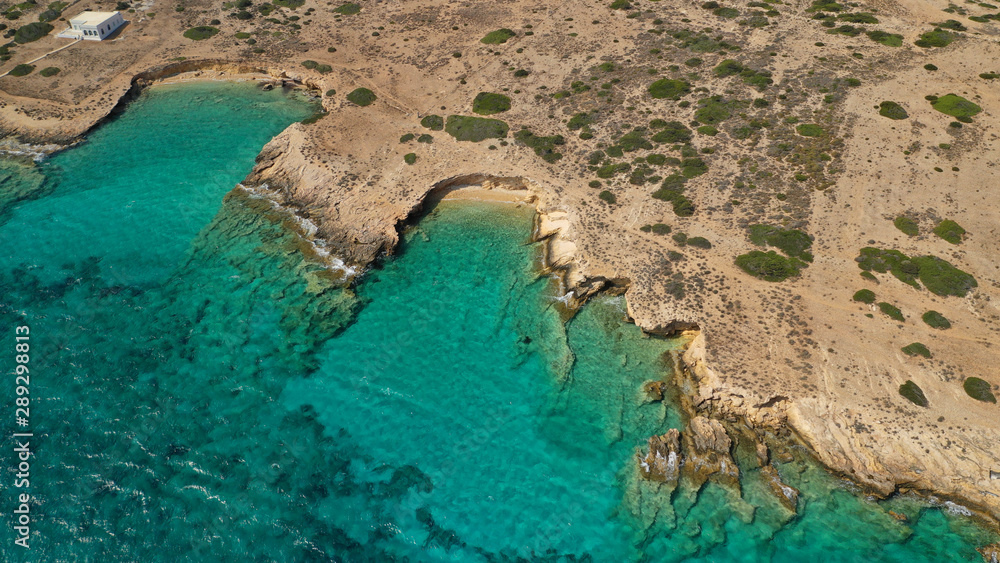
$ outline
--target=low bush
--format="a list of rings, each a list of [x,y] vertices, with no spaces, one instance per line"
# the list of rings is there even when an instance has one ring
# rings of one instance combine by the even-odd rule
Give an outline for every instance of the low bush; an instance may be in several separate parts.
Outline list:
[[[647,88],[651,96],[656,99],[671,99],[676,100],[690,92],[691,87],[690,84],[682,80],[670,79],[662,79],[654,82]]]
[[[579,130],[592,124],[594,120],[594,114],[586,112],[582,112],[574,115],[568,120],[567,125],[568,129],[573,130]]]
[[[423,118],[420,123],[424,127],[435,131],[439,131],[444,129],[444,120],[440,115],[428,115]]]
[[[690,141],[692,137],[692,133],[690,129],[683,124],[677,121],[670,121],[665,124],[662,129],[654,134],[651,138],[655,143],[667,143],[671,144],[686,143]]]
[[[678,173],[674,173],[663,180],[660,188],[651,195],[655,198],[672,203],[675,214],[684,217],[693,215],[695,209],[693,203],[684,195],[686,178]]]
[[[359,4],[351,2],[341,4],[341,5],[334,9],[333,11],[342,15],[355,15],[361,11],[361,7]]]
[[[876,296],[874,292],[868,289],[863,289],[856,292],[853,296],[854,301],[868,304],[872,304],[876,301]]]
[[[459,141],[479,142],[489,138],[506,138],[509,130],[509,125],[501,120],[470,116],[449,115],[446,122],[445,131]]]
[[[212,37],[219,33],[220,29],[209,26],[197,26],[186,30],[183,34],[184,37],[195,41],[204,40]]]
[[[912,259],[919,269],[919,279],[929,291],[940,296],[951,296],[964,297],[973,289],[979,285],[973,276],[955,267],[947,261],[934,256],[923,256]]]
[[[533,149],[535,154],[543,158],[546,162],[553,163],[562,158],[562,154],[556,151],[556,147],[565,144],[565,140],[561,135],[547,136],[540,136],[533,134],[529,129],[522,129],[513,135],[515,140]]]
[[[404,162],[409,165],[412,165],[416,163],[417,157],[415,153],[409,153],[405,155],[404,156]]]
[[[481,43],[493,45],[502,44],[516,36],[515,32],[506,28],[502,28],[489,33],[481,39]]]
[[[993,403],[997,402],[995,395],[992,393],[990,384],[984,380],[976,377],[968,377],[963,383],[963,388],[970,397],[980,401]]]
[[[804,264],[796,258],[787,258],[772,251],[765,252],[761,251],[753,251],[739,256],[735,260],[736,265],[749,274],[759,279],[772,282],[779,282],[799,275]]]
[[[935,99],[931,101],[932,107],[938,111],[957,118],[961,121],[963,118],[970,119],[983,110],[980,106],[960,96],[951,93]]]
[[[433,138],[431,135],[427,134],[421,134],[417,139],[418,144],[419,143],[430,144],[433,142]]]
[[[950,321],[940,313],[933,310],[931,310],[924,313],[921,318],[927,325],[937,329],[945,330],[951,327]]]
[[[511,99],[507,96],[500,94],[484,92],[480,92],[473,100],[472,111],[480,115],[490,115],[500,113],[507,111],[511,108]]]
[[[12,69],[9,73],[10,76],[19,77],[24,76],[31,73],[35,68],[35,66],[27,64],[19,64]]]
[[[899,387],[899,394],[913,403],[922,407],[927,407],[929,403],[920,387],[910,380],[908,380]]]
[[[897,103],[892,101],[882,101],[879,106],[879,115],[895,120],[901,120],[909,117],[904,108]]]
[[[966,233],[965,229],[961,227],[958,223],[949,219],[941,221],[933,230],[934,234],[952,244],[957,245],[961,243]]]
[[[347,100],[359,106],[364,107],[369,105],[377,100],[377,96],[369,89],[362,87],[354,90],[346,96]]]
[[[936,30],[924,33],[914,42],[917,46],[925,48],[938,47],[945,47],[955,40],[958,36],[954,33],[938,28],[934,29]]]
[[[612,205],[616,203],[616,198],[614,194],[607,190],[603,190],[605,191],[600,192],[599,197],[602,201]]]
[[[749,227],[749,240],[754,244],[760,246],[771,246],[779,249],[788,256],[811,262],[813,258],[809,250],[812,243],[812,237],[802,231],[794,229],[782,229],[775,226],[763,224],[756,224]]]
[[[711,249],[712,245],[710,241],[703,237],[691,237],[686,240],[687,245],[703,249]]]
[[[717,16],[729,19],[735,18],[739,16],[739,11],[733,8],[725,7],[719,7],[713,11],[713,14]]]
[[[818,125],[814,124],[801,124],[796,127],[796,131],[799,135],[807,137],[816,137],[820,136],[824,134],[824,130]]]
[[[931,353],[927,347],[923,344],[918,342],[914,342],[906,346],[901,349],[904,353],[910,356],[921,356],[925,358],[932,358]]]
[[[44,22],[35,22],[24,25],[18,28],[13,37],[15,42],[21,44],[32,42],[44,37],[55,28],[51,24]]]
[[[411,141],[416,138],[416,135],[412,133],[408,133],[403,135],[402,135],[399,140],[400,143],[406,143]]]
[[[56,67],[47,67],[38,72],[42,77],[50,77],[55,75],[59,73],[60,69]]]
[[[908,236],[917,236],[919,233],[919,226],[916,220],[905,216],[899,216],[894,219],[893,223],[895,227]]]
[[[901,322],[906,321],[900,309],[892,304],[885,302],[879,302],[878,306],[881,312],[886,315],[893,319]]]

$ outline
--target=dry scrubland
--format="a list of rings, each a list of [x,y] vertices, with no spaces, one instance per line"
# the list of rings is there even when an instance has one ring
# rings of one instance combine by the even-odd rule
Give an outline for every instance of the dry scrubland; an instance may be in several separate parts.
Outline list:
[[[242,1],[135,4],[115,42],[83,43],[39,61],[28,75],[0,77],[0,123],[7,134],[29,142],[69,142],[107,114],[134,83],[183,73],[190,78],[253,73],[300,82],[322,97],[325,114],[291,127],[266,147],[247,183],[268,185],[278,198],[318,222],[322,236],[350,263],[365,265],[396,246],[399,230],[418,211],[431,188],[471,184],[522,190],[541,212],[538,236],[549,239],[548,260],[578,297],[602,287],[626,288],[632,319],[649,332],[701,330],[683,360],[689,410],[731,423],[748,420],[761,434],[794,435],[808,444],[825,464],[884,495],[901,488],[935,492],[1000,517],[1000,413],[996,362],[1000,289],[997,182],[1000,75],[1000,5],[913,0],[843,3],[644,0],[566,1],[544,7],[528,1],[374,3]],[[55,20],[56,31],[40,40],[8,46],[4,71],[66,43],[53,37],[65,24]],[[27,6],[9,30],[36,19],[47,6]],[[116,5],[100,2],[69,8],[113,9]]]

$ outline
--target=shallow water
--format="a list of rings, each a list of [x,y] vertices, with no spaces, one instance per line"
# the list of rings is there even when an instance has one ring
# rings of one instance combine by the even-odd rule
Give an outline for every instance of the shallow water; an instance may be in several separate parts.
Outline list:
[[[285,126],[313,113],[306,100],[245,85],[201,84],[154,88],[79,146],[36,167],[4,162],[0,172],[0,327],[10,335],[19,323],[31,327],[32,532],[30,552],[14,545],[10,514],[18,489],[11,487],[14,457],[9,447],[3,457],[1,559],[13,561],[536,561],[974,561],[975,547],[996,539],[967,520],[917,500],[869,501],[807,461],[780,465],[783,479],[802,490],[798,517],[784,511],[747,467],[741,496],[715,485],[671,493],[637,480],[632,453],[651,435],[682,424],[674,406],[645,400],[641,383],[669,375],[666,353],[683,343],[646,337],[625,321],[622,298],[600,298],[563,324],[548,280],[533,271],[537,248],[528,242],[531,210],[500,204],[443,203],[406,235],[401,255],[366,276],[354,292],[337,284],[337,276],[309,258],[280,210],[233,187],[248,172],[260,147]],[[14,402],[14,381],[7,381],[0,402]],[[908,525],[890,518],[888,509],[910,516]],[[11,352],[0,363],[9,374],[15,362]],[[6,432],[19,430],[8,416]]]

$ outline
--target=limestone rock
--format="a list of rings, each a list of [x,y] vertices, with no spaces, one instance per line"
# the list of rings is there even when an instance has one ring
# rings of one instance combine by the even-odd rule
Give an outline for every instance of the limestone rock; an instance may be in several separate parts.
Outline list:
[[[996,543],[990,544],[977,549],[982,555],[986,563],[1000,563],[1000,542]]]
[[[668,483],[676,485],[679,474],[681,459],[678,430],[670,429],[667,433],[659,436],[652,436],[648,441],[648,452],[643,456],[641,451],[637,451],[637,458],[642,476],[646,479],[659,482]]]
[[[797,513],[797,502],[799,495],[798,490],[782,482],[777,471],[772,465],[768,464],[761,468],[761,475],[767,485],[779,502],[788,510],[793,513]]]
[[[650,381],[643,384],[643,389],[650,401],[659,402],[664,399],[664,391],[666,387],[666,383],[663,381]]]
[[[702,416],[696,416],[690,420],[687,430],[682,434],[686,459],[684,468],[696,487],[703,485],[711,476],[721,483],[739,489],[739,470],[730,453],[732,441],[720,421]]]

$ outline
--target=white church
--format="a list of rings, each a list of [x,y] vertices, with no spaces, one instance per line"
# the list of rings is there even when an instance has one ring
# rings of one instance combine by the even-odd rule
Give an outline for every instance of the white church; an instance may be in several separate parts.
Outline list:
[[[110,12],[95,12],[85,11],[69,20],[70,27],[57,35],[62,38],[79,39],[100,41],[106,38],[126,22],[118,11]]]

